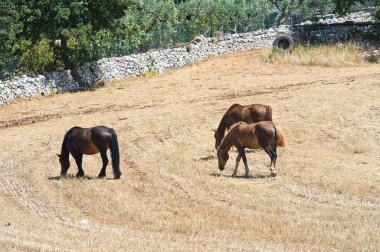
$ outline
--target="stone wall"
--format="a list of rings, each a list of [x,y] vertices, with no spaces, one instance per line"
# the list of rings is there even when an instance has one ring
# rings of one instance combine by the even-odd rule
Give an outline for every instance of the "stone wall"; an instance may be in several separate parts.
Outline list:
[[[369,13],[356,13],[341,17],[331,16],[314,23],[307,21],[303,24],[291,27],[285,26],[241,34],[229,34],[218,37],[210,38],[206,38],[202,36],[195,38],[192,42],[185,46],[120,57],[106,58],[93,62],[85,63],[78,71],[82,81],[88,85],[92,84],[101,77],[106,81],[108,81],[141,75],[150,71],[161,73],[168,69],[178,68],[201,60],[209,56],[235,51],[240,51],[258,48],[271,47],[274,40],[279,34],[284,34],[291,35],[293,39],[301,43],[316,43],[335,42],[348,40],[359,34],[359,38],[363,38],[363,36],[373,34],[375,30],[379,28],[379,24],[374,24]],[[81,87],[73,78],[69,70],[63,71],[47,73],[42,75],[30,76],[23,75],[7,81],[0,81],[0,105],[8,102],[14,99],[31,97],[38,95],[47,95],[59,92],[76,91],[85,89],[88,87]]]
[[[290,35],[289,27],[284,26],[282,27],[273,29],[259,30],[254,32],[241,34],[229,34],[213,38],[206,38],[202,36],[196,38],[186,46],[148,52],[140,54],[130,55],[122,57],[106,58],[94,62],[86,63],[78,70],[79,75],[84,83],[90,84],[101,77],[106,81],[108,81],[141,75],[150,71],[161,73],[168,69],[178,68],[198,61],[210,56],[235,51],[250,50],[248,49],[271,47],[276,36],[280,33],[284,33]],[[14,99],[31,97],[38,95],[47,95],[58,92],[77,91],[83,89],[72,77],[69,70],[65,71],[53,72],[41,75],[29,76],[23,75],[7,81],[0,81],[0,104],[6,103]]]
[[[291,29],[292,36],[296,42],[303,44],[330,44],[340,42],[351,42],[360,44],[364,45],[368,47],[378,47],[380,42],[379,40],[380,36],[380,24],[373,23],[369,22],[365,23],[347,23],[334,23],[336,24],[323,23],[309,24],[293,26]]]
[[[375,23],[375,19],[371,13],[360,11],[358,12],[350,13],[344,16],[337,16],[333,14],[327,15],[315,22],[307,21],[304,22],[299,25],[296,25],[291,28],[292,32],[292,36],[295,41],[302,44],[318,44],[322,43],[325,44],[341,42],[353,42],[361,44],[371,44],[375,46],[380,42],[380,24]]]

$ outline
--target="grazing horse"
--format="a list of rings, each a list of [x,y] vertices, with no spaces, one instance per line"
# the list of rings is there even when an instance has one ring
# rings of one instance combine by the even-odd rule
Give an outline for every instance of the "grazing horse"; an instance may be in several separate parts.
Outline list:
[[[215,136],[215,149],[217,149],[221,142],[225,134],[225,131],[230,129],[233,125],[239,122],[254,123],[261,121],[272,121],[272,110],[270,106],[259,104],[253,104],[244,106],[237,104],[233,104],[226,112],[223,116],[220,122],[218,127],[215,131],[214,138]]]
[[[257,149],[262,148],[271,158],[270,168],[271,174],[273,177],[277,175],[275,167],[277,157],[276,146],[285,146],[285,137],[281,128],[277,125],[270,121],[262,121],[255,124],[239,123],[232,128],[223,139],[218,149],[217,155],[219,168],[222,172],[229,157],[228,152],[231,147],[235,146],[238,152],[238,155],[236,161],[236,166],[232,176],[236,176],[237,171],[240,160],[242,157],[245,167],[245,176],[248,177],[249,171],[244,149],[245,148]]]
[[[113,172],[115,179],[119,179],[121,175],[120,167],[120,160],[118,142],[116,132],[111,128],[103,126],[99,126],[91,128],[72,127],[65,135],[62,144],[61,154],[58,154],[61,167],[61,176],[66,176],[68,170],[70,166],[69,153],[73,156],[76,162],[78,169],[77,177],[84,177],[84,172],[82,168],[82,160],[83,154],[90,155],[96,154],[100,152],[103,163],[103,165],[98,177],[102,178],[106,176],[106,167],[108,163],[107,150],[111,150]]]

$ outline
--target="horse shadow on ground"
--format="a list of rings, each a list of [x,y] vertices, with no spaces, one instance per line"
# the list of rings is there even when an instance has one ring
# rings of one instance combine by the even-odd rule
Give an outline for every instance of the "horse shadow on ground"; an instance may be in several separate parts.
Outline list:
[[[74,179],[81,180],[99,180],[103,179],[110,180],[116,180],[113,178],[100,178],[96,176],[90,176],[86,175],[83,177],[78,178],[73,174],[68,174],[68,175],[64,177],[60,176],[49,176],[48,179],[51,180],[76,180]]]
[[[219,158],[215,155],[208,155],[208,156],[197,158],[199,159],[194,159],[194,161],[203,161],[216,160]],[[257,151],[258,150],[252,149],[245,149],[245,153],[253,153]],[[238,153],[238,151],[237,150],[233,150],[233,152]]]
[[[266,175],[262,174],[260,174],[253,176],[248,176],[248,177],[241,175],[234,176],[230,175],[226,175],[218,173],[211,173],[210,176],[217,177],[221,177],[237,179],[262,179],[273,178],[270,174]]]

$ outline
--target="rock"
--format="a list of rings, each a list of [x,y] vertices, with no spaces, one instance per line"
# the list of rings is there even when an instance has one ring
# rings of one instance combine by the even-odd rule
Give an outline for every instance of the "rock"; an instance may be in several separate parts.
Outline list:
[[[82,226],[86,226],[90,223],[89,222],[87,219],[83,219],[78,223]]]

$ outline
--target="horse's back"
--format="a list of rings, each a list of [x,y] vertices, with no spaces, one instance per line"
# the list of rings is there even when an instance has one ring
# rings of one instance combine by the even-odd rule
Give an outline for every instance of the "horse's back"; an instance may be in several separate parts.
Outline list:
[[[227,112],[232,111],[232,110],[237,108],[240,107],[245,107],[239,104],[235,103],[231,105],[227,111]]]
[[[261,134],[263,133],[269,135],[270,135],[274,134],[275,128],[274,123],[271,121],[259,121],[261,122],[253,123],[244,123],[244,122],[237,124],[237,127],[239,127],[239,131],[243,132],[247,132],[245,134],[255,134],[257,135],[257,133]]]
[[[70,144],[79,152],[87,155],[91,155],[99,153],[100,149],[104,149],[106,150],[109,148],[112,137],[111,133],[109,128],[105,126],[98,126],[90,128],[84,128],[76,126],[69,130],[70,132]]]
[[[262,121],[271,121],[272,119],[272,110],[270,106],[261,104],[250,104],[252,105],[247,105],[246,107],[247,113],[246,111],[246,116],[251,120],[250,123],[256,123]]]
[[[111,128],[104,126],[98,126],[91,128],[91,137],[94,142],[98,144],[105,144],[110,142],[112,138]]]
[[[225,115],[227,120],[231,122],[231,124],[241,121],[248,123],[255,123],[261,121],[271,121],[272,119],[272,110],[270,106],[261,104],[252,104],[243,106],[238,104],[233,104],[230,108],[226,113]]]
[[[236,140],[234,141],[238,144],[240,144],[245,148],[256,149],[260,148],[259,142],[256,133],[256,125],[243,122],[242,123],[238,123],[234,128],[233,130],[235,131],[233,135]],[[240,146],[235,146],[238,147]]]
[[[262,145],[272,144],[275,140],[276,136],[276,132],[275,127],[273,122],[269,121],[262,121],[255,123],[251,124],[243,123],[236,126],[239,127],[239,134],[242,142],[245,142],[245,147],[250,148],[258,148]],[[257,144],[260,143],[260,145]]]
[[[264,145],[271,145],[284,147],[285,145],[285,136],[280,126],[270,121],[263,121],[255,124],[256,130],[256,134],[259,139],[262,139]]]

